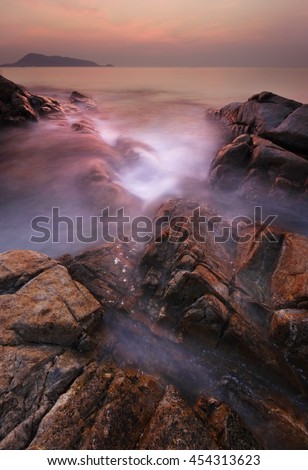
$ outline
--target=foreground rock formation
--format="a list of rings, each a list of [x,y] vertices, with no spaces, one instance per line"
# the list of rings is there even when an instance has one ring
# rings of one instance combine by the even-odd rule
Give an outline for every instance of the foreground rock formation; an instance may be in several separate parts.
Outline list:
[[[155,219],[164,218],[168,220],[146,246],[139,246],[130,241],[103,245],[75,256],[65,255],[56,260],[34,251],[15,250],[0,254],[0,449],[251,449],[274,448],[308,449],[307,397],[308,291],[308,237],[279,225],[267,227],[260,222],[248,223],[244,217],[236,226],[229,215],[222,217],[216,208],[199,201],[176,199],[164,203],[157,211]],[[307,186],[307,167],[305,106],[269,93],[261,93],[243,104],[231,104],[217,113],[226,136],[226,144],[214,159],[209,177],[211,186],[229,195],[239,192],[250,202],[262,202],[264,196],[290,210],[295,206],[304,218]],[[32,107],[33,95],[6,81],[1,97],[2,120],[17,124],[39,112]],[[106,155],[121,167],[120,155],[135,159],[132,143],[124,141]],[[112,187],[112,182],[95,167],[87,179],[90,200],[98,193],[98,183],[102,178]],[[96,143],[96,131],[91,120],[82,120],[72,128]],[[14,92],[28,100],[22,106],[32,106],[27,115],[13,103]],[[70,98],[82,107],[94,104],[76,91]],[[196,210],[201,221],[196,232]]]
[[[2,294],[0,307],[2,328],[0,337],[1,349],[1,449],[94,449],[203,448],[214,449],[223,447],[234,448],[240,445],[249,448],[258,448],[258,444],[237,414],[230,422],[225,417],[216,424],[221,427],[221,432],[208,426],[205,413],[214,413],[211,401],[197,403],[194,410],[175,387],[169,386],[157,376],[145,375],[133,368],[121,367],[110,361],[111,352],[98,356],[98,349],[108,345],[103,338],[104,329],[102,325],[103,313],[101,305],[84,286],[72,280],[65,267],[43,255],[27,251],[12,251],[0,256]],[[237,432],[230,441],[224,442],[220,434],[229,434],[231,429]],[[232,411],[224,404],[223,417]],[[223,405],[215,402],[215,408]],[[109,349],[116,347],[110,343]]]

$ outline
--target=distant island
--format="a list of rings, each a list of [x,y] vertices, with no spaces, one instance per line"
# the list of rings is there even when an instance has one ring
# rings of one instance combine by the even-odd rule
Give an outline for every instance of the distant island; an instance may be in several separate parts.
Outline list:
[[[92,61],[86,60],[67,57],[57,56],[48,56],[41,54],[33,53],[29,53],[16,62],[9,64],[4,64],[0,65],[2,67],[113,67],[113,64],[100,65]]]

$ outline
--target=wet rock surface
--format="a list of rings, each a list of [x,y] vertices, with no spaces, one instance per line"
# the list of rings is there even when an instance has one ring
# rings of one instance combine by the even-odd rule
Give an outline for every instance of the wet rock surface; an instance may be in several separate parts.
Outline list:
[[[37,122],[41,116],[48,116],[54,113],[63,114],[63,110],[59,102],[48,97],[32,95],[25,88],[14,83],[1,76],[0,77],[0,122],[1,126],[19,125],[26,123],[28,121]]]
[[[289,228],[307,231],[302,214],[306,214],[308,210],[307,193],[308,188],[307,143],[308,130],[307,105],[287,99],[269,92],[263,92],[253,96],[246,103],[232,103],[211,114],[221,127],[221,132],[224,133],[227,144],[220,149],[212,163],[209,175],[209,185],[216,190],[221,191],[222,195],[228,192],[235,201],[245,200],[250,204],[259,204],[265,206],[272,213],[279,214],[281,218],[291,220]]]
[[[225,106],[217,112],[217,117],[225,122],[234,136],[244,134],[254,134],[262,136],[267,133],[277,128],[294,112],[302,107],[302,103],[297,102],[280,96],[270,92],[264,91],[251,97],[244,103],[232,103]]]
[[[308,448],[307,394],[308,292],[308,237],[277,225],[268,229],[261,224],[243,225],[236,231],[229,216],[221,217],[217,208],[199,201],[175,199],[162,204],[154,219],[168,218],[168,225],[159,225],[155,235],[147,245],[135,245],[128,239],[96,247],[75,256],[65,255],[56,260],[36,252],[16,250],[0,254],[0,449],[217,449]],[[242,195],[253,201],[270,194],[286,206],[291,195],[303,214],[307,172],[305,106],[270,93],[260,93],[243,104],[232,104],[219,111],[218,116],[233,134],[228,144],[221,149],[211,166],[210,183],[224,192],[240,191]],[[82,133],[94,152],[103,152],[106,164],[88,168],[87,175],[76,175],[81,187],[86,188],[91,201],[107,193],[116,206],[129,195],[122,192],[117,200],[117,185],[112,182],[109,161],[118,169],[125,159],[136,161],[135,142],[119,141],[114,149],[98,138],[98,133],[90,118],[85,118],[70,104],[71,122],[63,124],[76,132],[76,146]],[[51,112],[53,100],[32,94],[3,78],[0,89],[1,122],[9,121],[16,124]],[[88,107],[89,98],[74,91],[74,105]],[[196,231],[196,209],[201,222]]]
[[[142,254],[129,244],[110,245],[92,250],[73,258],[67,254],[49,267],[50,259],[44,258],[45,265],[14,293],[1,295],[2,335],[1,411],[3,424],[1,428],[1,448],[60,449],[251,449],[288,447],[306,448],[308,441],[307,424],[301,410],[305,407],[307,322],[306,267],[296,261],[306,247],[306,237],[276,232],[278,248],[267,261],[268,241],[239,245],[234,242],[216,247],[213,232],[203,233],[208,236],[206,243],[197,242],[189,237],[182,243],[170,241],[165,229],[162,234],[163,242],[151,242]],[[175,199],[161,207],[158,213],[189,214],[195,204]],[[19,252],[19,267],[28,267],[35,257],[35,253]],[[204,205],[202,214],[213,215],[213,210]],[[264,436],[266,425],[276,432]],[[243,372],[239,360],[246,364]]]
[[[270,141],[254,135],[242,134],[231,143],[223,147],[213,161],[209,177],[211,186],[224,191],[236,192],[241,198],[249,200],[254,203],[263,203],[266,197],[274,207],[283,204],[284,210],[294,211],[294,213],[302,211],[302,207],[307,208],[307,191],[308,161],[304,158],[274,144]]]
[[[177,449],[181,450],[186,449],[208,449],[212,450],[218,448],[215,442],[212,438],[208,430],[197,417],[193,410],[185,401],[174,387],[169,386],[166,391],[155,412],[139,444],[139,448],[144,449],[161,449],[172,450]]]

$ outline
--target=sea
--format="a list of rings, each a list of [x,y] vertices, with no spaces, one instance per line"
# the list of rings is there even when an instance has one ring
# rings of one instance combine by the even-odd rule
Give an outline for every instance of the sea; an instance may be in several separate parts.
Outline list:
[[[33,220],[43,216],[50,219],[55,207],[63,217],[83,217],[88,231],[90,217],[99,214],[106,206],[124,205],[129,213],[151,215],[164,200],[176,197],[193,197],[195,192],[203,203],[209,198],[206,178],[212,161],[221,143],[217,130],[209,124],[205,118],[208,109],[217,109],[231,102],[245,101],[251,96],[262,91],[269,91],[308,104],[308,68],[143,68],[137,67],[77,68],[1,68],[0,75],[26,87],[31,93],[47,95],[68,104],[71,92],[75,90],[93,98],[97,104],[97,111],[86,111],[82,118],[89,119],[97,130],[96,143],[88,136],[73,132],[70,126],[81,119],[80,115],[71,115],[66,126],[56,121],[42,121],[28,130],[18,129],[2,132],[0,136],[0,252],[12,249],[34,249],[56,257],[66,252],[75,253],[87,249],[88,245],[68,238],[67,232],[40,242],[33,241]]]
[[[306,103],[308,102],[308,68],[270,68],[176,67],[132,67],[82,68],[54,68],[27,67],[23,68],[0,68],[0,73],[7,78],[28,87],[39,87],[60,90],[66,90],[77,89],[86,93],[98,92],[108,100],[120,100],[125,93],[144,92],[154,92],[196,101],[209,105],[219,107],[234,101],[244,101],[252,95],[261,91],[270,91],[295,100]]]

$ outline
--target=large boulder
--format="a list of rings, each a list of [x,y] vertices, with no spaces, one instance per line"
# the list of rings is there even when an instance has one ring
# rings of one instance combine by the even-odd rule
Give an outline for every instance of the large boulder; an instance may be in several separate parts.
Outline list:
[[[268,140],[255,135],[244,134],[235,138],[233,142],[222,147],[212,163],[209,175],[209,181],[212,188],[225,192],[229,191],[251,202],[264,204],[282,212],[301,215],[307,206],[307,194],[308,162],[303,157],[282,148]]]
[[[294,111],[299,108],[302,104],[298,102],[284,98],[273,93],[264,91],[253,96],[243,103],[232,103],[225,106],[216,112],[216,116],[227,124],[235,137],[244,133],[253,133],[262,135],[265,132],[277,127]]]
[[[285,98],[270,92],[263,92],[253,96],[243,103],[230,103],[214,113],[214,116],[225,125],[228,130],[230,135],[234,138],[242,134],[255,134],[270,140],[278,145],[295,153],[303,154],[307,159],[308,153],[308,125],[307,112],[308,106],[296,101]]]

